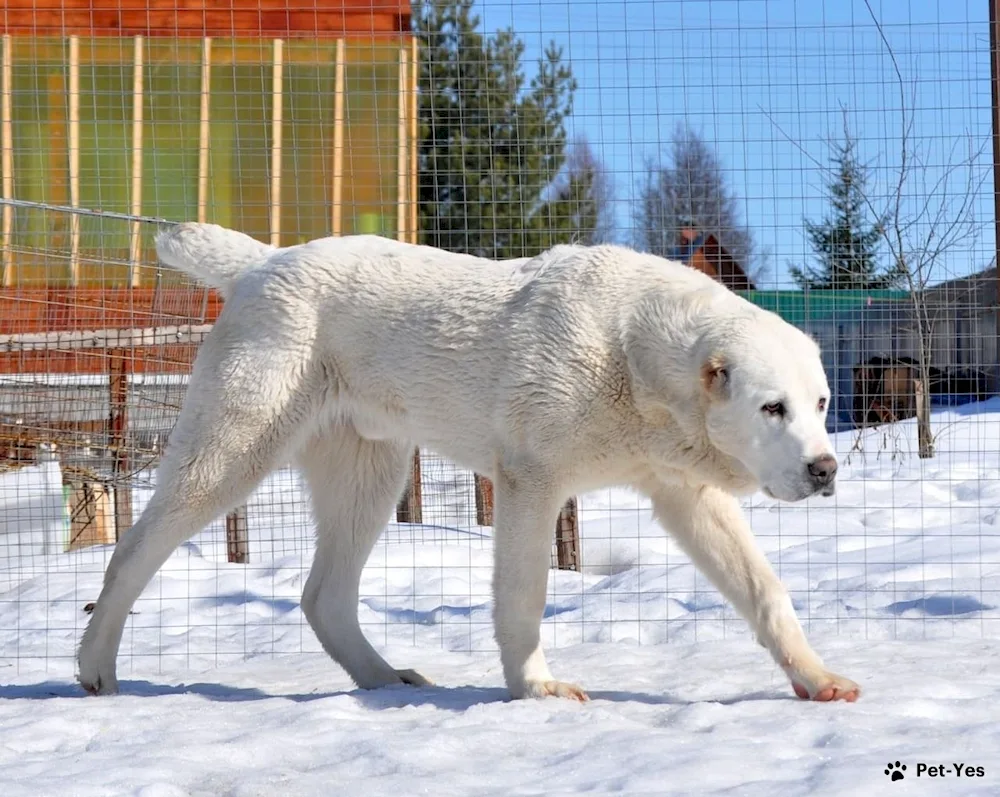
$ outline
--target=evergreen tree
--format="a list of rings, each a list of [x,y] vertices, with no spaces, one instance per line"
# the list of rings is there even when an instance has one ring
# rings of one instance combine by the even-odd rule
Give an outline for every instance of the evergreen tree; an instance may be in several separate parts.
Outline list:
[[[869,290],[887,288],[898,282],[903,275],[898,268],[881,268],[878,262],[878,250],[884,233],[882,220],[869,223],[866,196],[868,173],[866,167],[858,161],[855,142],[845,124],[844,141],[831,144],[835,175],[827,187],[832,212],[819,224],[805,219],[806,232],[815,256],[815,266],[789,267],[791,278],[801,287],[820,290],[843,289]]]
[[[645,184],[640,187],[635,222],[638,248],[670,259],[679,243],[682,230],[690,228],[700,233],[712,233],[735,260],[749,273],[757,272],[762,265],[751,230],[740,222],[739,198],[729,187],[718,157],[700,135],[683,123],[676,128],[671,141],[669,161],[665,164],[647,163]]]
[[[538,65],[538,73],[527,82],[521,62],[524,46],[508,28],[488,37],[478,33],[479,19],[473,12],[473,0],[423,0],[413,4],[414,29],[420,43],[419,102],[419,209],[421,242],[439,248],[493,258],[531,256],[555,244],[580,239],[590,231],[578,229],[580,224],[596,224],[586,206],[595,173],[591,170],[566,170],[567,137],[565,123],[571,112],[576,83],[558,48],[550,44]]]

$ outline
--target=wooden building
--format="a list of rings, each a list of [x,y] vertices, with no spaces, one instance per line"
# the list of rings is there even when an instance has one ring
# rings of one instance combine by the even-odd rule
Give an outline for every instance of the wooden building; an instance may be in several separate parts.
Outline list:
[[[276,244],[289,244],[333,233],[374,232],[410,239],[415,233],[416,52],[407,0],[6,0],[0,18],[0,163],[2,199],[178,220],[206,220],[230,226]],[[0,235],[4,286],[138,287],[153,284],[152,239],[156,225],[8,205],[3,206]]]
[[[58,452],[72,496],[70,546],[105,541],[132,523],[131,486],[157,460],[161,439],[173,425],[195,351],[222,307],[216,294],[156,265],[152,242],[158,226],[145,218],[217,222],[280,246],[328,235],[368,232],[414,241],[416,234],[417,53],[408,0],[2,0],[0,21],[0,375],[16,374],[0,380],[0,469],[31,460],[43,446]]]
[[[674,259],[708,275],[735,291],[746,291],[755,290],[755,286],[741,264],[736,261],[713,233],[703,233],[691,228],[686,228],[680,231],[678,243],[673,254]]]

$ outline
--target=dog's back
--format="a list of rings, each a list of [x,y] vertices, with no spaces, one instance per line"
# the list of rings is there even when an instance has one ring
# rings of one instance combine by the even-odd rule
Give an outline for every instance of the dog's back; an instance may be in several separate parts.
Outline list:
[[[181,268],[224,288],[228,297],[218,331],[239,341],[258,340],[277,358],[299,358],[321,374],[324,416],[351,423],[367,440],[410,439],[483,473],[494,470],[496,454],[518,439],[526,450],[556,450],[585,432],[590,438],[614,440],[617,418],[597,407],[619,403],[627,380],[619,323],[652,285],[670,283],[680,309],[684,294],[729,292],[703,275],[681,265],[615,247],[558,246],[536,257],[501,262],[368,236],[327,238],[288,248],[268,249],[254,240],[213,225],[182,225],[172,237],[175,242],[190,236],[197,246],[173,246],[168,253],[185,252]]]

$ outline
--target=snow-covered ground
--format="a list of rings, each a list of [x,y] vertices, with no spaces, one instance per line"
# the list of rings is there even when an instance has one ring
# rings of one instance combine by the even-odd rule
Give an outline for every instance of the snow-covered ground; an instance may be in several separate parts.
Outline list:
[[[843,464],[837,497],[782,507],[758,495],[746,503],[754,531],[787,585],[814,643],[832,668],[861,682],[865,691],[854,705],[814,705],[795,700],[782,675],[708,584],[652,522],[645,502],[623,490],[581,497],[583,574],[552,571],[544,632],[555,673],[587,687],[593,702],[507,702],[490,627],[490,529],[474,526],[469,478],[425,461],[424,526],[390,525],[364,573],[360,611],[367,634],[397,666],[416,667],[440,686],[359,692],[323,654],[297,607],[311,552],[310,523],[294,473],[280,472],[261,488],[250,507],[251,565],[227,565],[220,524],[197,536],[172,557],[141,598],[127,627],[119,661],[123,695],[107,699],[84,698],[73,682],[73,651],[88,617],[82,607],[96,597],[109,548],[51,555],[51,525],[45,526],[34,549],[14,549],[10,528],[33,518],[46,525],[46,501],[31,496],[18,508],[0,486],[0,795],[344,795],[609,793],[775,795],[956,794],[1000,795],[1000,466],[1000,400],[935,414],[940,455],[926,462],[916,458],[913,423],[866,433],[859,453],[850,433],[837,436]],[[888,761],[906,763],[904,784],[893,784],[884,772]],[[955,763],[984,767],[983,777],[956,776]],[[932,778],[920,765],[945,765],[946,774]]]

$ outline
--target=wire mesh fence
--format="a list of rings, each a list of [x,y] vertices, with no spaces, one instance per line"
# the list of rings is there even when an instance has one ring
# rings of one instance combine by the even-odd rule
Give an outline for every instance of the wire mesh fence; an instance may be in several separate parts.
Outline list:
[[[280,246],[328,235],[375,234],[498,258],[531,255],[560,242],[624,242],[700,269],[817,338],[833,393],[829,425],[843,464],[837,498],[783,506],[758,494],[744,502],[757,538],[789,588],[804,623],[858,637],[993,636],[1000,630],[1000,380],[992,134],[990,3],[638,2],[344,2],[333,13],[317,2],[239,2],[219,17],[168,2],[83,17],[67,6],[50,18],[30,2],[13,0],[0,15],[0,267],[0,668],[69,670],[113,546],[148,502],[197,349],[223,308],[220,296],[156,264],[151,238],[164,222],[215,221]],[[121,651],[124,671],[206,666],[257,656],[320,649],[298,607],[314,544],[308,497],[298,472],[286,467],[269,477],[248,502],[195,536],[171,558],[135,606]],[[623,488],[575,497],[554,525],[551,578],[543,628],[547,645],[606,640],[652,643],[748,634],[742,622],[655,523],[647,500]],[[364,573],[359,612],[372,641],[491,650],[492,495],[490,482],[425,450],[414,458],[413,478]]]

